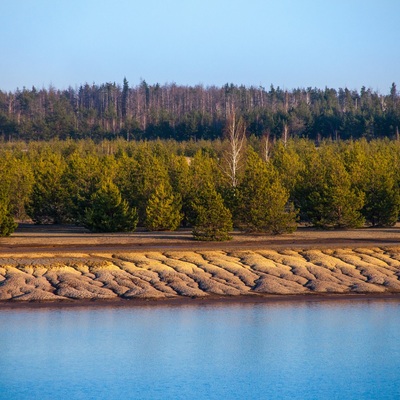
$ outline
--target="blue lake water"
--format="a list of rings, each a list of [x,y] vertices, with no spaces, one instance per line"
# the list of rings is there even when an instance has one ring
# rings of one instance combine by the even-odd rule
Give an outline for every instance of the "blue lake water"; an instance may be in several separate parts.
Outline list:
[[[262,304],[236,304],[100,308],[50,308],[27,310],[12,310],[0,309],[0,399],[194,399],[400,399],[400,302],[388,300],[353,301],[281,302]]]

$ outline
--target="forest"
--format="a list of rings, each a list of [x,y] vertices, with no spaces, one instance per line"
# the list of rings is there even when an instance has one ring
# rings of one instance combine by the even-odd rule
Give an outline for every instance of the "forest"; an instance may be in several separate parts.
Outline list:
[[[389,94],[385,95],[364,87],[360,90],[303,88],[285,90],[271,85],[269,89],[262,87],[249,87],[227,84],[221,87],[185,86],[173,84],[149,85],[144,80],[132,88],[125,78],[122,85],[111,82],[99,85],[87,83],[79,87],[60,90],[53,87],[38,89],[34,87],[10,92],[0,91],[0,137],[4,141],[66,139],[92,139],[97,143],[105,139],[111,140],[122,138],[128,141],[133,140],[173,139],[179,141],[223,139],[227,116],[233,108],[246,124],[248,134],[259,138],[267,134],[275,140],[293,138],[306,138],[316,141],[327,139],[336,140],[394,138],[399,138],[400,116],[400,103],[395,82],[391,86]]]
[[[194,238],[200,240],[228,240],[235,228],[247,233],[276,234],[292,232],[301,224],[323,229],[342,229],[369,226],[392,226],[398,221],[400,206],[400,141],[387,139],[329,140],[314,141],[306,138],[293,138],[274,140],[272,136],[247,135],[245,118],[231,114],[226,122],[223,139],[178,141],[174,140],[128,141],[122,139],[94,141],[93,139],[36,141],[5,141],[0,148],[0,232],[2,236],[11,235],[18,221],[30,220],[38,224],[55,224],[68,223],[83,226],[93,232],[130,232],[139,227],[150,231],[169,230],[185,227],[192,229]]]

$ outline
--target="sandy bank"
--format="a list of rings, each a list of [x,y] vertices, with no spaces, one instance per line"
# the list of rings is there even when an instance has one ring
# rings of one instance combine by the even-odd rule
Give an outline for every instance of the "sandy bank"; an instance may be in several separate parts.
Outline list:
[[[188,250],[94,253],[53,253],[8,255],[3,254],[0,260],[0,300],[3,304],[9,302],[50,301],[77,301],[99,299],[110,301],[121,299],[162,299],[236,297],[260,297],[282,295],[372,294],[377,295],[400,294],[400,246],[388,247],[371,247],[276,250]]]
[[[344,248],[369,247],[379,246],[383,247],[400,245],[400,224],[389,228],[368,228],[338,231],[336,230],[324,231],[301,227],[294,233],[275,236],[271,235],[247,235],[238,231],[233,232],[233,240],[226,242],[203,242],[193,240],[191,229],[182,229],[172,232],[147,232],[141,231],[130,233],[97,234],[89,233],[83,228],[69,225],[45,225],[21,224],[11,237],[0,238],[0,257],[25,253],[29,256],[38,252],[64,254],[71,253],[120,252],[134,252],[182,250],[218,250],[231,251],[239,249],[245,250],[276,249]]]

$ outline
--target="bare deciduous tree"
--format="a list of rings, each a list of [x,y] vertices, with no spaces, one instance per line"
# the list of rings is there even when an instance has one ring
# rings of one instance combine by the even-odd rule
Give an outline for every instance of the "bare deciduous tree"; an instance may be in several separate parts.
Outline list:
[[[228,149],[225,152],[224,156],[226,167],[224,172],[229,178],[233,187],[236,187],[238,183],[238,172],[242,166],[241,163],[243,156],[243,152],[246,136],[246,127],[243,118],[237,117],[234,109],[231,109],[228,115],[226,124],[225,133],[229,143]]]
[[[264,161],[268,162],[270,159],[271,145],[270,136],[270,132],[268,131],[263,135],[261,143],[262,147],[262,154]]]
[[[288,139],[289,133],[289,131],[288,126],[286,122],[284,122],[283,126],[282,139],[284,143],[285,148],[286,147]]]

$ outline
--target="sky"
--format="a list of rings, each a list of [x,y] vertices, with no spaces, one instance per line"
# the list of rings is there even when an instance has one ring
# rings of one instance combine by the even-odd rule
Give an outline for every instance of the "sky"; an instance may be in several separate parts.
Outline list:
[[[269,88],[271,84],[288,90],[311,87],[349,88],[359,90],[363,86],[385,94],[389,92],[392,82],[400,83],[400,0],[0,0],[0,91],[12,91],[26,87],[47,88],[51,85],[58,89],[75,88],[82,84],[114,82],[121,84],[125,76],[132,87],[144,80],[150,84],[176,83],[180,85],[222,86],[226,83]]]

